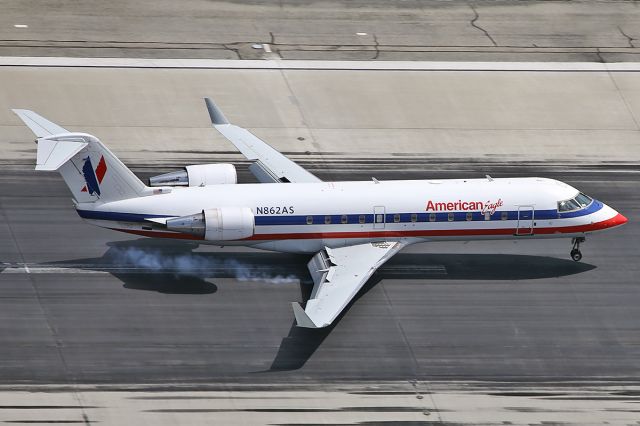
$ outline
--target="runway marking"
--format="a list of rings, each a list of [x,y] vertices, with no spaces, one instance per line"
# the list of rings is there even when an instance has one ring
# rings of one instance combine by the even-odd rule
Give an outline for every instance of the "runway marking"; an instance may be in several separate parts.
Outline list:
[[[17,28],[28,28],[28,25],[24,24],[14,24],[14,27]]]
[[[128,274],[156,274],[209,275],[223,277],[232,272],[232,268],[226,266],[214,267],[172,268],[154,268],[141,266],[127,265],[89,264],[71,264],[63,266],[59,265],[14,263],[2,263],[0,267],[0,274],[111,274],[115,273]],[[379,269],[380,273],[393,276],[409,276],[413,275],[426,276],[443,276],[448,274],[444,265],[386,265]],[[263,278],[269,280],[271,275],[279,275],[283,271],[275,271],[270,267],[251,266],[251,273],[257,278]]]
[[[611,63],[589,62],[458,62],[432,61],[357,61],[283,60],[225,60],[203,59],[162,59],[140,58],[84,58],[62,57],[6,57],[0,57],[0,66],[61,67],[116,68],[166,68],[189,69],[242,69],[307,70],[351,70],[414,71],[488,71],[561,72],[640,72],[640,62]],[[265,49],[267,45],[257,45]]]
[[[272,267],[245,265],[250,268],[246,274],[238,274],[237,267],[232,265],[193,267],[161,267],[126,265],[92,264],[76,264],[60,265],[13,263],[0,263],[0,274],[118,274],[171,274],[201,276],[224,278],[235,278],[258,281],[262,280],[269,281],[275,279],[289,281],[298,281],[297,277],[283,275],[283,271],[274,271]]]
[[[262,46],[265,52],[268,53],[272,53],[272,52],[271,48],[269,44],[263,44]]]
[[[35,266],[30,267],[25,264],[20,266],[11,266],[7,267],[0,272],[2,274],[108,274],[108,271],[87,269],[71,268],[60,267],[44,266],[41,267]]]

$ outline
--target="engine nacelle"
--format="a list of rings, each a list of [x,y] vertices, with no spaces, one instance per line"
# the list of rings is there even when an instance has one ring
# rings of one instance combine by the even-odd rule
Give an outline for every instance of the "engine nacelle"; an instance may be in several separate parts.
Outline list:
[[[183,170],[167,173],[149,178],[149,185],[153,187],[164,186],[202,186],[220,184],[237,184],[237,173],[235,167],[231,164],[222,163],[220,164],[214,164],[192,165],[186,166]]]
[[[195,235],[209,241],[222,241],[237,240],[251,237],[254,233],[254,216],[250,208],[242,207],[223,207],[204,210],[200,213],[192,215],[175,218],[167,220],[166,225],[167,229],[174,231]]]

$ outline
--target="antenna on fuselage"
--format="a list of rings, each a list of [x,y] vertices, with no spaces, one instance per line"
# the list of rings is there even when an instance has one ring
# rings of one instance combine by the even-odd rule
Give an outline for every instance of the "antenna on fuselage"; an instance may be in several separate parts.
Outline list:
[[[488,175],[485,175],[488,181],[493,182],[491,181],[495,181],[494,180],[491,176],[487,174]]]

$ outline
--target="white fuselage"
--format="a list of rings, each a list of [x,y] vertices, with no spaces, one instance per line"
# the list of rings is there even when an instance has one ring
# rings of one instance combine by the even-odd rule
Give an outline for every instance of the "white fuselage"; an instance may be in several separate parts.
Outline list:
[[[203,243],[222,245],[243,245],[277,251],[314,253],[326,246],[332,248],[372,241],[402,241],[408,244],[435,240],[522,239],[545,237],[573,237],[623,224],[627,220],[611,208],[596,200],[587,206],[570,212],[558,212],[558,202],[576,197],[578,190],[559,181],[541,178],[510,178],[506,179],[478,179],[299,183],[211,185],[202,187],[176,188],[166,193],[100,204],[96,203],[78,204],[77,209],[81,216],[96,225],[144,236],[189,239],[202,239]],[[255,218],[252,236],[234,241],[210,241],[188,234],[170,231],[146,219],[162,217],[181,217],[220,207],[249,207]]]

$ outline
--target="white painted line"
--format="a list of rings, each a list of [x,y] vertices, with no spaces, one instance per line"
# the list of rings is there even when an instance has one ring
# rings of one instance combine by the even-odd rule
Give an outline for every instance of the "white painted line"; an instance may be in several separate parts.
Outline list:
[[[272,52],[271,48],[269,44],[264,44],[262,45],[266,53],[270,53]]]
[[[0,273],[5,274],[76,274],[108,274],[109,272],[105,271],[84,269],[72,268],[50,267],[32,267],[30,268],[26,265],[20,267],[9,267],[4,269]]]
[[[24,24],[14,24],[14,27],[17,28],[28,28],[28,25]]]
[[[360,36],[364,36],[369,35],[365,32],[357,32],[356,35]]]
[[[165,68],[188,69],[235,69],[314,70],[365,70],[398,71],[511,71],[574,72],[607,72],[626,71],[633,72],[640,71],[640,62],[610,63],[580,62],[452,62],[430,61],[360,61],[276,60],[224,60],[202,59],[159,59],[137,58],[84,58],[50,57],[0,57],[0,66],[61,67],[120,68]]]

